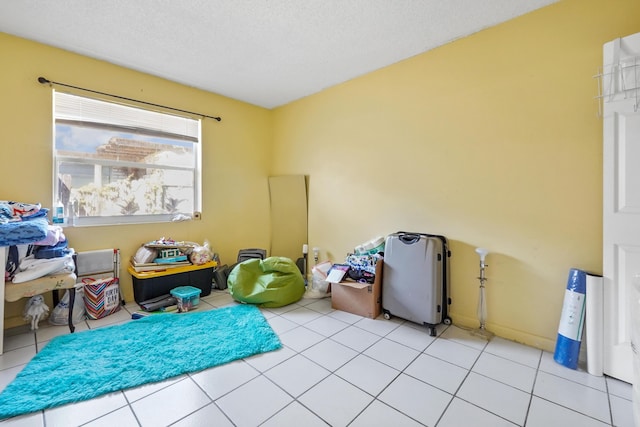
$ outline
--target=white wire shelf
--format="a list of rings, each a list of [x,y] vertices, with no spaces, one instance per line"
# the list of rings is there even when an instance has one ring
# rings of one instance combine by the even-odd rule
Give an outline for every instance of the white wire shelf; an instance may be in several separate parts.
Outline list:
[[[603,113],[603,104],[613,102],[629,100],[633,100],[634,111],[637,112],[640,105],[640,56],[631,56],[620,59],[617,63],[605,65],[599,69],[597,74],[593,77],[597,79],[598,87],[598,94],[595,98],[598,102],[598,112],[601,117]]]

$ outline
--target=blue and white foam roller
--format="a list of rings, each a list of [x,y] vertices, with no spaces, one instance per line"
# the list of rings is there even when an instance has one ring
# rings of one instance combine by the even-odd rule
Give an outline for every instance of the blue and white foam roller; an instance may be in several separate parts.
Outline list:
[[[585,319],[586,281],[587,272],[577,269],[570,269],[559,326],[554,356],[554,360],[558,363],[572,369],[577,369],[581,342]]]

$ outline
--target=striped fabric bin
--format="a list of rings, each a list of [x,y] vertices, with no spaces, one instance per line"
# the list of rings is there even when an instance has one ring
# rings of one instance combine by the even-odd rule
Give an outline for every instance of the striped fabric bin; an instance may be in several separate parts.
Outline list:
[[[96,280],[88,279],[83,279],[86,311],[89,318],[96,320],[107,316],[119,310],[120,306],[119,278],[110,277]]]

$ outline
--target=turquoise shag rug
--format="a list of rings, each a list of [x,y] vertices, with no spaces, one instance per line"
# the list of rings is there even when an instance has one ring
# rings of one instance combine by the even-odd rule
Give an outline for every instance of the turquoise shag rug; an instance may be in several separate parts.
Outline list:
[[[240,305],[208,311],[153,315],[120,325],[79,332],[54,338],[33,358],[0,395],[0,419],[90,399],[109,393],[201,370],[264,352],[275,350],[281,347],[280,341],[258,308],[252,305]]]

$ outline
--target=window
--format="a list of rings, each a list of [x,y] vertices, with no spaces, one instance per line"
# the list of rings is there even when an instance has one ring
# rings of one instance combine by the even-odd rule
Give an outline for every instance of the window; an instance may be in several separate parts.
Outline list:
[[[191,215],[200,209],[201,194],[200,141],[200,120],[173,115],[54,91],[54,195],[53,206],[62,202],[67,216],[77,225],[97,225],[170,221],[178,214]]]

